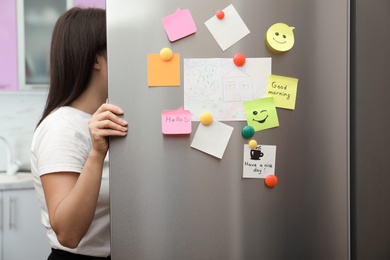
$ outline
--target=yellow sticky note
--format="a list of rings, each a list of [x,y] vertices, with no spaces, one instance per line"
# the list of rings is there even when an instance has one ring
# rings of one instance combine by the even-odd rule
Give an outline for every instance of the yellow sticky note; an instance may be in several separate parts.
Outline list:
[[[173,54],[173,57],[169,61],[165,61],[161,58],[160,54],[148,54],[148,86],[180,86],[180,54]]]
[[[295,28],[283,23],[277,23],[273,25],[272,25],[267,31],[265,39],[266,40],[266,44],[269,49],[274,52],[285,52],[289,50],[293,47],[294,43],[294,35],[293,31]]]
[[[298,79],[289,77],[274,75],[270,74],[268,80],[266,94],[267,97],[274,97],[275,105],[276,107],[294,110],[295,108],[296,99],[297,91]]]

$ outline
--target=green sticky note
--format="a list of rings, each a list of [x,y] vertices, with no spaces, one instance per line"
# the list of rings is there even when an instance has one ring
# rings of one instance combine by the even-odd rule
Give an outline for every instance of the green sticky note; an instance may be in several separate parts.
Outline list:
[[[258,131],[276,127],[280,126],[279,125],[277,111],[275,106],[274,97],[267,97],[244,102],[244,108],[247,121],[247,124],[255,129],[255,131]]]
[[[298,79],[294,78],[287,77],[275,75],[271,74],[268,79],[266,94],[267,97],[274,97],[276,107],[294,110],[295,108],[296,99],[297,91]]]

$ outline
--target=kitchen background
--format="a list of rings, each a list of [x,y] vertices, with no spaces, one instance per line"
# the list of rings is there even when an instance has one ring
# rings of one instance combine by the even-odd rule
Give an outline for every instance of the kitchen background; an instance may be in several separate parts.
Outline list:
[[[0,102],[1,106],[0,113],[0,123],[1,121],[0,135],[6,138],[11,146],[13,155],[13,157],[22,163],[21,169],[29,171],[30,167],[29,157],[30,155],[29,150],[34,129],[44,107],[46,98],[46,93],[0,93]],[[5,171],[6,167],[5,161],[6,159],[5,148],[0,143],[0,171]]]
[[[390,224],[390,190],[389,186],[390,180],[389,139],[390,126],[387,114],[389,89],[388,82],[390,52],[388,44],[390,40],[390,34],[386,34],[390,20],[390,2],[383,0],[351,0],[351,106],[358,108],[351,113],[351,177],[351,259],[359,260],[370,259],[390,259]],[[0,136],[5,136],[11,144],[15,157],[22,162],[22,168],[29,169],[29,149],[33,131],[44,106],[46,95],[45,91],[19,91],[18,83],[16,5],[17,0],[0,0]],[[75,0],[73,4],[94,5],[104,5],[104,0]],[[0,171],[5,170],[5,153],[3,148],[0,144]]]
[[[0,113],[0,136],[6,137],[12,148],[13,157],[21,162],[21,166],[22,170],[30,170],[29,155],[29,150],[33,132],[44,107],[47,93],[46,89],[41,87],[31,89],[29,85],[36,84],[33,77],[25,77],[21,78],[18,74],[18,69],[24,68],[24,63],[18,61],[18,46],[20,50],[25,48],[17,45],[21,43],[17,39],[21,37],[18,31],[18,23],[23,23],[23,15],[20,15],[18,8],[24,4],[27,11],[28,6],[32,7],[29,13],[31,18],[41,17],[46,14],[49,24],[44,24],[40,25],[39,22],[34,22],[44,28],[46,43],[33,34],[42,32],[32,28],[26,29],[24,34],[26,44],[30,44],[33,53],[41,54],[37,61],[31,67],[45,75],[48,70],[48,65],[45,59],[49,52],[50,34],[54,23],[61,12],[68,7],[72,6],[105,8],[105,0],[67,0],[57,1],[61,5],[53,4],[53,0],[1,0],[0,5],[0,101],[1,106]],[[4,171],[6,167],[5,162],[6,158],[5,149],[0,148],[0,171]],[[42,45],[47,47],[45,50]],[[24,85],[22,81],[26,82]]]
[[[33,134],[36,124],[44,108],[47,94],[48,73],[48,55],[52,28],[59,15],[68,8],[72,6],[105,8],[105,0],[1,0],[0,7],[0,136],[5,138],[10,145],[13,158],[20,162],[20,171],[30,172],[30,147]],[[17,174],[18,177],[5,175],[6,165],[6,145],[0,141],[0,260],[15,260],[24,259],[37,260],[46,259],[50,251],[50,246],[40,219],[40,208],[34,189],[30,174]]]

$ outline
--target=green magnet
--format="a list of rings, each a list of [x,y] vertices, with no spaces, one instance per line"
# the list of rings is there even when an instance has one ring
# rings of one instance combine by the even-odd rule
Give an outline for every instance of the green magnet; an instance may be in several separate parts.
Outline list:
[[[248,125],[246,126],[242,129],[242,136],[245,138],[249,138],[253,137],[255,133],[255,129],[251,126]]]

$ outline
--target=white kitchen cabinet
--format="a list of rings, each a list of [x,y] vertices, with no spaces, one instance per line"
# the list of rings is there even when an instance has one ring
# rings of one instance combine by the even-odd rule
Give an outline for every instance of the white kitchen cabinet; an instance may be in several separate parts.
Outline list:
[[[16,6],[14,0],[2,0],[0,3],[0,58],[0,91],[16,91],[18,88],[17,53],[17,41],[16,18]]]
[[[38,260],[47,259],[51,249],[50,248],[49,241],[46,236],[46,232],[40,220],[40,207],[34,189],[22,189],[18,190],[4,190],[0,191],[0,226],[1,230],[0,237],[0,247],[1,251],[0,260],[21,260],[25,259],[34,260]]]
[[[18,45],[18,61],[19,83],[19,90],[43,90],[47,88],[49,83],[49,60],[51,37],[52,31],[57,20],[60,15],[73,5],[73,0],[61,0],[57,1],[47,0],[16,0]]]
[[[19,90],[46,90],[49,84],[49,61],[51,37],[52,31],[59,16],[68,9],[74,6],[87,7],[105,8],[105,0],[59,0],[55,1],[51,0],[5,0],[8,1],[16,1],[16,8],[18,55],[18,72]]]

